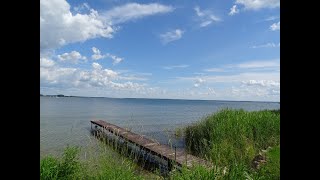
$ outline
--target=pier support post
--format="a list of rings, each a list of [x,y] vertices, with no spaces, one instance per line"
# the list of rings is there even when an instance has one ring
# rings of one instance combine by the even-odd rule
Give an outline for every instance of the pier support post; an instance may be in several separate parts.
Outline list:
[[[187,153],[185,152],[186,165],[187,166],[188,166],[187,161]]]
[[[173,168],[173,162],[172,161],[168,159],[168,169],[170,172]]]
[[[175,146],[175,162],[176,160],[176,144]]]

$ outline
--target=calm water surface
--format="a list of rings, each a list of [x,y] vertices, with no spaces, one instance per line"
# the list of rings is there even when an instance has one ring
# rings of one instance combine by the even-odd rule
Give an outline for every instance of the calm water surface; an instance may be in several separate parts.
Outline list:
[[[205,115],[213,113],[223,108],[243,109],[251,111],[265,109],[279,109],[281,104],[274,102],[242,102],[220,101],[184,100],[139,99],[124,99],[102,98],[61,97],[60,98],[52,97],[40,97],[40,155],[44,155],[49,153],[54,154],[60,152],[66,145],[73,145],[86,146],[92,141],[97,141],[90,135],[90,120],[95,120],[99,119],[104,120],[121,127],[126,127],[137,133],[142,134],[163,144],[168,144],[169,140],[179,148],[183,148],[183,139],[175,140],[169,137],[169,136],[176,127],[183,126],[196,121]]]

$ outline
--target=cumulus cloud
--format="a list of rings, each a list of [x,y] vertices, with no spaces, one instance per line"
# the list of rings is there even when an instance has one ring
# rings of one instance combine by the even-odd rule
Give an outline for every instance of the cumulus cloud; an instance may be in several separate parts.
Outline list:
[[[113,8],[107,11],[98,13],[98,11],[91,9],[89,5],[86,3],[74,8],[75,13],[71,13],[69,3],[65,0],[40,0],[40,50],[54,49],[70,43],[83,42],[89,39],[97,38],[101,37],[106,38],[112,38],[117,28],[113,25],[120,23],[123,23],[127,21],[141,18],[147,16],[166,13],[173,11],[173,7],[155,3],[148,4],[128,3],[124,5]]]
[[[280,0],[236,0],[236,2],[234,3],[242,5],[246,8],[244,9],[256,10],[264,8],[275,8],[280,7]]]
[[[118,57],[114,55],[108,53],[107,56],[111,58],[113,61],[113,65],[115,65],[121,62],[122,60],[123,62],[123,58]]]
[[[239,13],[239,9],[237,9],[237,5],[233,5],[230,9],[229,15],[231,16],[235,14]]]
[[[205,10],[201,11],[200,8],[201,7],[196,6],[194,9],[198,18],[198,21],[200,21],[200,27],[205,27],[213,23],[213,22],[217,22],[221,21],[221,19],[213,14],[210,10]]]
[[[270,26],[270,30],[275,31],[280,30],[280,20],[278,23],[274,23]]]
[[[103,55],[101,55],[101,53],[99,49],[95,47],[92,47],[93,55],[90,57],[94,60],[98,60],[104,58],[106,57]]]
[[[110,69],[104,68],[99,63],[93,62],[91,69],[87,70],[75,68],[68,68],[62,67],[55,65],[53,61],[47,58],[40,58],[40,80],[42,88],[49,87],[61,87],[65,89],[70,88],[98,88],[108,90],[137,91],[141,90],[148,91],[148,89],[145,84],[138,83],[129,81],[122,81],[129,79],[125,76],[121,76],[120,73]],[[131,78],[132,81],[137,79]]]
[[[102,68],[102,66],[98,63],[92,63],[92,65],[93,69],[97,70],[101,70]]]
[[[171,6],[168,6],[156,3],[145,4],[131,3],[127,3],[127,4],[117,7],[103,13],[104,18],[114,23],[115,24],[121,23],[132,20],[138,19],[147,16],[158,14],[162,14],[171,12],[175,9]]]
[[[97,11],[91,9],[90,13],[84,14],[76,13],[78,14],[72,14],[70,10],[70,6],[66,0],[40,0],[40,49],[52,49],[68,44],[68,43],[81,42],[98,37],[111,38],[114,31],[112,27],[109,22],[102,21]]]
[[[55,65],[55,62],[52,60],[44,57],[40,57],[40,67],[50,68],[51,67]]]
[[[59,86],[63,84],[67,85],[71,85],[73,79],[76,74],[77,70],[76,68],[66,68],[53,66],[53,67],[48,68],[46,67],[40,67],[40,82],[42,86],[48,86],[52,85]]]
[[[109,57],[110,58],[113,60],[113,65],[115,65],[121,62],[121,60],[122,62],[124,58],[119,57],[115,55],[108,53],[104,55],[102,55],[100,50],[98,48],[94,47],[92,47],[93,55],[90,57],[94,60],[97,60]]]
[[[58,59],[63,62],[70,62],[75,64],[78,63],[79,60],[87,60],[87,58],[86,57],[81,55],[80,53],[76,51],[73,51],[69,53],[63,53],[65,54],[58,55]]]
[[[168,43],[179,39],[183,37],[182,36],[184,32],[184,31],[180,29],[175,29],[177,30],[170,31],[160,35],[160,37],[163,43],[166,44]]]
[[[242,88],[246,88],[253,92],[250,93],[254,93],[257,95],[262,97],[275,96],[279,98],[280,92],[280,80],[250,80],[246,81],[242,81]]]

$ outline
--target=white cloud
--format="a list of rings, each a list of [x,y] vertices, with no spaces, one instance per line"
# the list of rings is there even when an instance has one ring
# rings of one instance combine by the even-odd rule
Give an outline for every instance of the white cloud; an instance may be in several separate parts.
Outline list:
[[[73,8],[75,12],[80,13],[86,11],[90,11],[91,8],[90,7],[88,4],[89,3],[84,3],[80,5]]]
[[[276,90],[272,89],[270,94],[273,95],[280,95],[280,90]]]
[[[105,55],[101,55],[101,53],[99,49],[95,47],[92,47],[93,55],[90,57],[94,60],[97,60],[105,58]]]
[[[72,80],[76,74],[77,70],[76,68],[63,68],[55,66],[54,66],[50,68],[44,67],[40,67],[40,82],[41,86],[49,86],[51,85],[58,86],[62,84],[69,85],[71,85],[72,81]]]
[[[101,54],[100,50],[98,48],[94,47],[92,47],[92,50],[94,54]]]
[[[235,4],[240,4],[244,6],[246,8],[244,9],[249,9],[256,10],[264,8],[275,8],[280,7],[280,0],[236,0]]]
[[[113,61],[113,65],[115,65],[119,63],[124,59],[111,54],[107,54],[107,56],[111,58]]]
[[[185,31],[183,31],[179,29],[175,29],[177,30],[170,31],[160,35],[160,37],[163,43],[166,44],[168,43],[179,39],[183,37],[182,36],[184,32]]]
[[[70,11],[70,6],[66,0],[40,0],[40,49],[53,49],[64,45],[69,43],[80,42],[99,37],[111,38],[114,30],[109,23],[102,21],[97,11],[91,9],[89,14],[72,14]]]
[[[206,69],[203,71],[212,72],[224,72],[225,70],[221,68],[208,68],[210,69]]]
[[[215,90],[212,88],[208,88],[207,94],[210,95],[211,94],[216,95],[217,94]]]
[[[276,87],[280,88],[280,81],[268,80],[249,80],[245,81],[242,81],[242,84],[250,86],[255,86],[270,87]]]
[[[211,68],[205,69],[202,71],[211,72],[234,72],[235,70],[240,71],[245,71],[243,70],[250,71],[255,71],[266,70],[279,71],[280,63],[280,59],[274,59],[270,60],[263,60],[249,61],[236,64],[227,64],[222,66],[218,68]]]
[[[110,82],[111,87],[117,90],[132,90],[137,91],[142,90],[144,89],[144,85],[143,85],[136,83],[130,82],[120,83]]]
[[[126,80],[133,81],[131,80],[140,81],[145,81],[149,79],[145,77],[142,77],[134,75],[130,75],[128,76],[123,76],[118,78],[122,80]]]
[[[271,60],[257,61],[253,61],[242,63],[240,63],[236,65],[230,65],[230,67],[245,68],[245,69],[256,68],[263,68],[276,67],[280,67],[280,61],[276,59],[277,60]]]
[[[201,11],[199,7],[197,5],[194,9],[196,13],[197,17],[198,15],[198,19],[200,22],[200,27],[205,27],[213,23],[213,22],[217,22],[221,21],[221,19],[213,14],[211,11],[207,10],[205,10]]]
[[[53,61],[49,59],[45,58],[40,58],[40,65],[41,63],[40,72],[40,80],[41,88],[60,88],[64,89],[75,88],[81,91],[87,89],[98,88],[97,91],[104,90],[113,92],[115,90],[140,92],[147,92],[153,90],[149,88],[148,89],[147,85],[129,81],[122,81],[125,80],[138,80],[133,77],[123,76],[119,73],[113,70],[103,68],[100,64],[96,62],[92,63],[92,69],[86,70],[75,68],[66,68],[55,65]]]
[[[196,81],[198,83],[202,83],[206,81],[200,78],[199,77]]]
[[[279,16],[271,16],[267,18],[266,17],[265,21],[271,21],[276,20],[280,18]]]
[[[239,87],[242,88],[246,88],[253,92],[250,93],[256,93],[256,95],[264,97],[270,97],[274,96],[279,98],[280,92],[280,80],[250,80],[248,81],[242,81],[242,86]]]
[[[128,80],[133,81],[131,80],[140,81],[144,81],[148,80],[151,75],[152,77],[152,73],[147,73],[135,72],[128,70],[118,70],[119,75],[119,79],[122,80]]]
[[[50,68],[51,67],[55,65],[55,62],[52,60],[44,57],[40,57],[40,67]]]
[[[76,51],[73,51],[69,53],[63,53],[65,54],[58,55],[58,59],[63,62],[70,62],[75,64],[78,63],[78,60],[84,60],[88,59],[86,57],[81,55],[80,53]]]
[[[233,5],[230,9],[229,15],[231,15],[231,16],[235,14],[239,13],[239,9],[237,9],[237,5]]]
[[[157,87],[149,87],[147,84],[134,82],[135,78],[129,74],[125,76],[117,71],[109,69],[103,68],[99,63],[93,62],[91,69],[66,68],[53,64],[51,60],[47,58],[44,62],[48,60],[50,67],[40,67],[41,90],[46,94],[57,94],[57,92],[64,94],[86,96],[133,97],[168,98],[199,99],[238,100],[254,100],[275,101],[279,101],[280,85],[279,73],[241,73],[236,75],[183,77],[177,79],[172,83],[182,88],[174,89],[165,89]],[[183,82],[190,84],[185,88],[179,85]],[[223,86],[219,85],[223,82]],[[189,87],[192,83],[193,87]]]
[[[162,67],[165,69],[169,70],[179,68],[186,68],[190,66],[188,65],[183,64],[179,65],[175,65]]]
[[[201,78],[198,78],[195,80],[194,87],[198,87],[205,82],[205,80]]]
[[[279,72],[258,72],[254,73],[241,73],[230,75],[212,75],[202,76],[201,79],[204,80],[200,82],[213,83],[240,83],[244,81],[249,81],[253,79],[258,81],[259,80],[269,80],[278,81],[280,80],[280,76]],[[193,82],[196,81],[196,83],[199,82],[199,77],[177,77],[176,80],[177,81]]]
[[[185,89],[186,92],[183,97],[184,98],[193,99],[191,98],[202,99],[209,99],[232,100],[251,100],[274,101],[279,101],[280,83],[280,76],[279,72],[261,72],[257,73],[243,73],[223,75],[208,75],[199,77],[195,76],[187,77],[178,77],[170,83],[184,87],[182,86],[188,87],[191,83],[196,89]],[[211,87],[215,87],[214,89]]]
[[[173,7],[155,3],[147,4],[130,3],[116,7],[103,13],[99,13],[95,10],[90,8],[90,6],[86,3],[74,8],[75,12],[74,15],[70,10],[70,4],[65,0],[40,0],[40,50],[54,49],[70,43],[83,42],[90,39],[101,37],[108,38],[112,38],[116,30],[116,28],[112,25],[148,16],[163,13],[167,13],[173,11]],[[86,13],[80,13],[86,10],[89,11]]]
[[[280,20],[278,23],[274,23],[270,26],[270,30],[274,31],[279,30],[280,30]]]
[[[101,52],[98,48],[94,47],[92,47],[93,55],[90,57],[94,60],[97,60],[109,57],[113,60],[113,65],[115,65],[121,62],[121,60],[122,62],[124,58],[117,57],[116,55],[111,55],[113,54],[108,53],[104,55],[101,54]]]
[[[116,7],[102,14],[108,20],[114,23],[115,24],[137,19],[147,16],[158,14],[162,14],[171,12],[175,9],[173,7],[160,4],[156,3],[145,4],[131,3],[127,3],[127,4],[117,7]]]
[[[280,47],[280,43],[277,44],[273,43],[266,43],[268,44],[257,45],[250,47],[253,48],[273,48]]]
[[[101,70],[102,68],[102,66],[98,63],[92,63],[92,65],[93,69],[97,70]]]

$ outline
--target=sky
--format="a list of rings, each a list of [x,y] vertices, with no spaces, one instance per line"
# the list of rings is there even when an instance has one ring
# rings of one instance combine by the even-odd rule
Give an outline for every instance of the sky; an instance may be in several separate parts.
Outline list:
[[[212,100],[253,101],[280,101],[280,0],[231,0],[187,1],[177,0],[167,1],[91,0],[40,0],[40,94],[59,94],[79,96],[129,98],[199,99]]]

